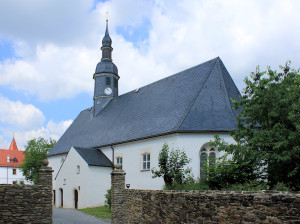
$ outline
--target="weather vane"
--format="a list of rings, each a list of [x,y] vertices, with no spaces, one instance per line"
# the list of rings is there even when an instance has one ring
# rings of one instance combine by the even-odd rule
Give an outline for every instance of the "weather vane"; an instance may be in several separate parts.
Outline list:
[[[106,21],[108,21],[108,17],[109,11],[106,11]]]

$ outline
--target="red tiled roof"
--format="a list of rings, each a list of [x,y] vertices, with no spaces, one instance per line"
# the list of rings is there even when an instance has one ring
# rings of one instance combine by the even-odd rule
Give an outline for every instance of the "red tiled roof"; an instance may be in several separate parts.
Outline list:
[[[25,157],[26,156],[22,153],[25,151],[19,151],[16,143],[14,138],[13,138],[10,146],[9,149],[0,149],[0,167],[20,167]],[[7,160],[8,162],[8,156],[9,154],[10,161],[8,164]]]

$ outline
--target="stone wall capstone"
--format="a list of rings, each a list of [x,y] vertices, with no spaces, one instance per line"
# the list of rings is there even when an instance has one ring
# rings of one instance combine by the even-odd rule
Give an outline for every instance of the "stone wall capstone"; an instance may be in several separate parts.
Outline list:
[[[246,191],[242,192],[232,191],[175,191],[153,190],[145,190],[125,189],[125,173],[112,180],[112,186],[121,194],[113,194],[112,199],[117,204],[112,211],[112,223],[128,223],[132,224],[139,223],[156,224],[191,223],[202,223],[209,224],[216,223],[220,224],[243,223],[279,223],[296,223],[300,224],[300,192],[259,191]]]
[[[42,166],[39,171],[38,185],[7,185],[9,184],[0,185],[0,223],[11,224],[22,224],[26,223],[39,224],[52,224],[52,167]]]

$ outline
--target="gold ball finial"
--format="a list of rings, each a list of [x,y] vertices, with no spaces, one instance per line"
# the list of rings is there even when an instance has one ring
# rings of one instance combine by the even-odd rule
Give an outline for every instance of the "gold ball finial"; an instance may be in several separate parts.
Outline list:
[[[109,11],[106,11],[106,20],[108,23],[108,17]]]

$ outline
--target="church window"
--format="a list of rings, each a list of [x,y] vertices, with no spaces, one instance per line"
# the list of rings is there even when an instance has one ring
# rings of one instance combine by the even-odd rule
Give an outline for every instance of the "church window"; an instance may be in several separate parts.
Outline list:
[[[210,146],[205,145],[205,148],[202,148],[200,151],[200,178],[204,176],[205,174],[205,166],[207,165],[211,166],[215,164],[216,162],[216,149],[212,148],[208,147]]]
[[[123,164],[122,157],[117,157],[116,159],[116,163],[122,166],[121,167],[120,169],[122,170],[123,169],[122,164]]]
[[[17,174],[17,170],[15,169],[13,169],[13,175],[16,175]]]
[[[80,174],[80,166],[78,164],[77,169],[77,174]]]
[[[143,170],[150,170],[150,153],[146,153],[144,154],[143,155]]]
[[[110,77],[106,77],[106,86],[111,86],[111,78]]]

